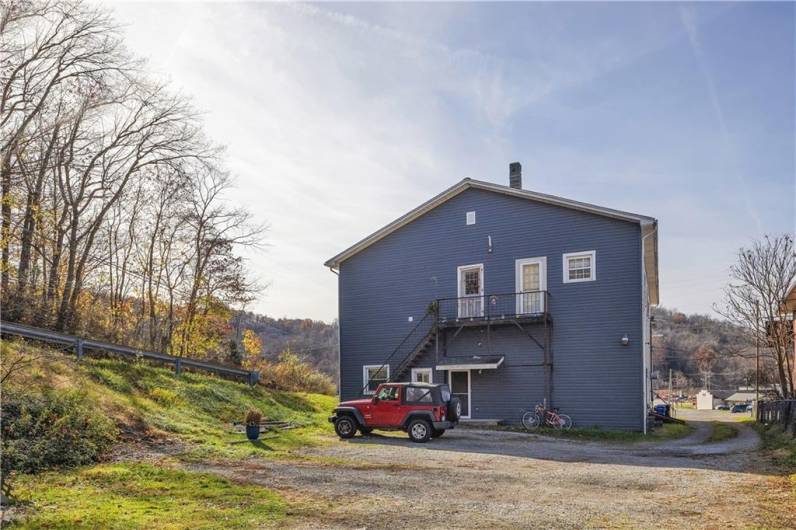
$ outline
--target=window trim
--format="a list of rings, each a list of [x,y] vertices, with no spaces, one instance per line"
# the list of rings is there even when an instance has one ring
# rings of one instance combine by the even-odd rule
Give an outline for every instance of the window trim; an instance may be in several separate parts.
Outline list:
[[[457,298],[472,297],[483,297],[485,292],[484,277],[484,263],[478,263],[474,264],[457,266]],[[473,269],[479,269],[479,294],[471,295],[465,295],[462,289],[462,275],[464,272]]]
[[[411,374],[410,379],[412,383],[420,382],[415,379],[415,376],[417,373],[426,372],[429,374],[429,379],[428,383],[433,385],[433,369],[429,367],[426,368],[411,368]]]
[[[523,266],[529,264],[539,264],[540,268],[540,286],[539,291],[543,293],[547,290],[547,256],[539,257],[515,259],[515,293],[519,293],[516,296],[516,313],[521,315],[522,299],[522,270]],[[542,312],[545,310],[545,298],[542,294],[541,303]]]
[[[462,372],[467,373],[468,379],[468,390],[467,394],[468,398],[468,404],[467,408],[468,414],[467,416],[462,415],[459,419],[472,419],[472,374],[470,369],[458,369],[456,370],[448,370],[448,386],[451,392],[451,395],[453,395],[452,388],[452,372]]]
[[[563,283],[576,283],[587,282],[596,280],[596,250],[591,250],[589,251],[584,251],[567,253],[563,254],[562,260],[563,276]],[[575,258],[580,258],[582,257],[589,257],[591,265],[590,270],[590,277],[586,278],[572,279],[569,278],[569,271],[568,260]]]
[[[389,382],[390,378],[390,364],[378,365],[363,365],[363,393],[365,395],[371,395],[375,394],[375,390],[373,391],[369,390],[369,385],[370,379],[368,375],[368,370],[374,368],[378,370],[382,368],[382,367],[386,369],[386,380],[383,382],[385,383]]]
[[[485,297],[485,275],[483,262],[475,264],[457,266],[457,318],[479,318],[484,316],[485,309],[484,305]],[[462,287],[462,275],[466,270],[479,269],[479,294],[473,295],[464,295]],[[480,298],[480,315],[462,315],[462,301],[467,298]]]
[[[467,226],[471,225],[475,225],[477,221],[476,216],[476,211],[467,211],[466,214],[466,224]]]

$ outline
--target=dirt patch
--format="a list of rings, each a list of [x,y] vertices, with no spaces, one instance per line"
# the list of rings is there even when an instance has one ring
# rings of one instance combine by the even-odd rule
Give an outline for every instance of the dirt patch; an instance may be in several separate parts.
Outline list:
[[[410,443],[403,435],[357,437],[349,441],[329,440],[329,444],[298,452],[292,460],[253,458],[241,461],[177,464],[186,469],[217,474],[235,481],[257,484],[274,489],[294,506],[288,524],[297,528],[393,528],[397,526],[487,528],[795,528],[796,522],[792,496],[783,479],[764,466],[765,461],[745,445],[725,447],[731,454],[691,453],[689,448],[704,445],[704,432],[682,443],[634,446],[544,439],[515,433],[469,430],[448,432],[444,437],[422,445]],[[173,464],[176,450],[163,447],[152,452],[145,446],[130,446],[128,457]]]
[[[299,463],[256,459],[236,464],[192,464],[189,469],[220,474],[233,480],[259,484],[275,489],[301,505],[293,526],[315,528],[363,527],[383,528],[399,526],[490,528],[742,528],[753,526],[788,528],[796,526],[796,516],[785,508],[790,501],[780,488],[774,488],[780,479],[756,471],[756,457],[748,454],[726,461],[722,456],[645,456],[628,449],[604,444],[565,443],[468,431],[449,435],[421,446],[396,436],[370,436],[302,452],[304,460]]]

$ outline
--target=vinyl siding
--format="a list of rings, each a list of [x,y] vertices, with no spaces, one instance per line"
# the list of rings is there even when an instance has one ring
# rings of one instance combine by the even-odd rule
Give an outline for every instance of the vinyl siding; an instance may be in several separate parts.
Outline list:
[[[341,351],[340,389],[343,400],[358,397],[362,387],[362,365],[381,363],[423,315],[431,300],[457,296],[457,266],[483,262],[485,294],[515,292],[515,259],[547,256],[547,281],[552,319],[553,404],[572,416],[577,425],[642,430],[644,413],[644,330],[640,226],[634,223],[471,188],[343,262],[339,272],[340,331]],[[518,421],[522,411],[543,400],[543,380],[542,351],[515,326],[493,326],[489,342],[484,329],[466,329],[447,343],[447,355],[500,354],[506,357],[501,368],[471,373],[472,417]],[[562,255],[569,252],[596,250],[596,282],[563,283]],[[435,366],[434,348],[417,366]],[[476,211],[477,224],[465,225],[466,211]],[[543,326],[525,326],[542,342]],[[444,373],[434,372],[434,382],[448,381]],[[628,346],[619,345],[624,334],[631,338]],[[493,252],[488,253],[488,236],[492,236]],[[395,359],[390,370],[395,370],[401,359]]]

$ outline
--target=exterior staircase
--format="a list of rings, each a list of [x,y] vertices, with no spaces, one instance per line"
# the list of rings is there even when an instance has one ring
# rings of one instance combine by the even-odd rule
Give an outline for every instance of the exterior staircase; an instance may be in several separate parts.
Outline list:
[[[422,339],[418,342],[416,346],[402,361],[394,372],[390,380],[397,381],[401,379],[411,368],[415,366],[417,362],[424,354],[432,349],[435,343],[436,337],[436,325],[433,325]]]

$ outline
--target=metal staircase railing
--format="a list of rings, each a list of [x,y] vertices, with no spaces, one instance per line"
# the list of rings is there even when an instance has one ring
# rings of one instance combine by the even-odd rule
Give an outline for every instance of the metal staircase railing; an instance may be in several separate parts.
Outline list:
[[[410,356],[418,354],[418,349],[433,336],[437,320],[437,304],[431,304],[423,317],[401,341],[383,362],[377,371],[377,373],[381,372],[386,367],[390,365],[390,361],[394,359],[401,359],[397,366],[398,368],[395,373],[386,378],[388,382],[394,381],[395,377],[399,377],[399,370],[404,370],[410,361]],[[369,377],[367,381],[359,393],[364,395],[374,378]]]

